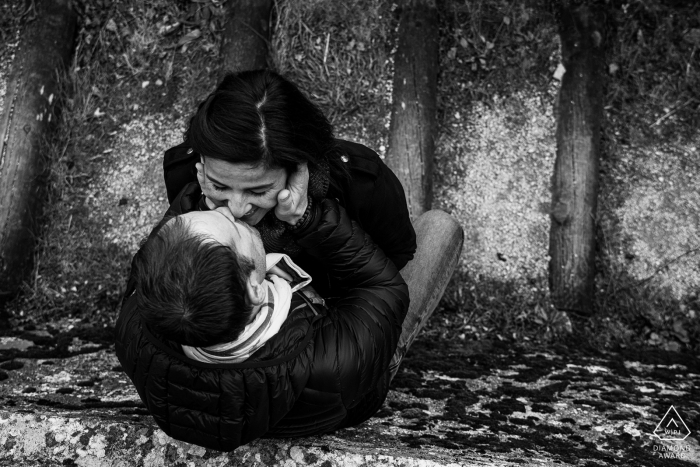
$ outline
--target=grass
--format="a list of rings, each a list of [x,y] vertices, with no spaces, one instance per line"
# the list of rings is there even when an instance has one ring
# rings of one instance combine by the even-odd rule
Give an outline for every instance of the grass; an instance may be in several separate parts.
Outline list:
[[[673,140],[693,135],[700,122],[700,115],[697,110],[700,103],[700,75],[698,53],[700,53],[699,7],[696,2],[678,3],[676,7],[667,6],[665,2],[648,1],[644,2],[616,2],[616,8],[611,10],[612,34],[614,38],[610,52],[609,71],[611,75],[607,96],[609,118],[620,133],[617,138],[622,142],[633,141],[647,142],[652,140],[667,139]]]
[[[180,27],[181,35],[161,35],[158,30],[181,19],[196,19],[196,11],[183,10],[168,2],[153,2],[148,6],[135,2],[107,3],[96,1],[78,2],[79,28],[72,66],[61,75],[63,109],[59,128],[49,145],[49,190],[43,221],[43,233],[37,246],[34,275],[25,283],[21,295],[8,307],[19,321],[43,322],[49,320],[76,319],[99,325],[111,325],[115,319],[133,252],[105,240],[106,217],[97,212],[105,196],[93,185],[100,174],[115,166],[118,158],[133,155],[112,153],[112,144],[125,123],[157,111],[178,112],[174,97],[180,87],[186,88],[189,99],[182,107],[199,99],[213,80],[194,70],[201,66],[203,72],[213,47],[208,44],[217,37],[209,26],[214,20],[197,25],[205,30],[197,42],[185,44],[180,38],[197,27]],[[153,93],[154,84],[159,78],[166,93]],[[174,76],[173,69],[184,70]],[[150,88],[142,86],[148,80]]]
[[[275,69],[291,79],[317,103],[335,126],[339,134],[367,143],[386,140],[388,133],[386,117],[389,113],[392,65],[391,54],[394,21],[391,3],[368,0],[354,0],[340,3],[326,0],[305,1],[301,0],[282,0],[276,3],[276,14],[272,44],[272,56]]]
[[[612,213],[629,195],[629,191],[621,189],[614,175],[643,179],[647,174],[626,173],[625,147],[669,147],[665,152],[670,161],[697,137],[700,102],[700,61],[696,53],[700,45],[700,5],[692,2],[670,5],[666,2],[647,1],[643,2],[615,2],[609,13],[611,46],[608,52],[608,80],[606,90],[606,121],[603,137],[604,145],[600,229],[599,242],[601,246],[598,306],[605,321],[596,324],[592,332],[605,343],[620,341],[625,345],[644,344],[670,350],[686,349],[695,352],[700,351],[699,330],[697,316],[700,311],[697,286],[678,296],[658,279],[680,263],[690,272],[698,262],[698,239],[684,247],[680,254],[670,255],[644,278],[631,277],[615,256],[627,241],[619,236],[619,221]],[[693,157],[679,156],[692,164]],[[672,236],[665,241],[674,242]]]
[[[155,2],[80,0],[80,28],[74,62],[64,79],[62,126],[50,145],[51,172],[50,191],[34,274],[10,308],[16,324],[70,318],[109,326],[115,319],[132,251],[104,239],[104,219],[95,212],[100,195],[91,184],[98,175],[130,155],[107,152],[127,123],[156,114],[169,114],[174,121],[182,121],[217,82],[216,53],[220,45],[223,23],[221,1]],[[587,321],[571,321],[551,308],[545,275],[537,274],[514,281],[480,276],[462,267],[456,274],[425,333],[454,340],[497,340],[543,344],[577,342],[608,349],[641,346],[697,352],[700,348],[700,296],[691,292],[677,299],[653,281],[643,282],[629,275],[616,258],[620,245],[619,220],[612,214],[626,194],[613,188],[616,180],[603,173],[601,198],[596,317]],[[393,45],[398,16],[395,4],[380,1],[278,0],[273,23],[270,58],[275,68],[297,83],[330,117],[340,136],[361,142],[383,154],[388,137]],[[613,36],[607,60],[606,115],[603,164],[615,166],[618,144],[643,144],[662,139],[670,144],[697,136],[700,72],[698,68],[700,8],[689,4],[671,16],[672,7],[659,0],[612,2],[608,18]],[[439,138],[452,142],[460,137],[454,114],[466,115],[479,104],[488,107],[506,99],[516,108],[523,94],[542,95],[542,107],[551,107],[557,83],[551,79],[558,62],[557,23],[549,7],[538,1],[481,0],[456,2],[440,1]],[[436,166],[435,184],[459,183],[459,177],[444,172],[449,164]],[[524,111],[510,116],[512,128],[523,127]],[[451,200],[436,199],[436,204],[450,210]]]
[[[457,274],[427,331],[445,338],[480,339],[512,339],[516,341],[566,342],[574,338],[598,348],[616,349],[635,346],[651,346],[667,350],[686,350],[695,352],[699,349],[697,315],[700,311],[697,292],[690,292],[680,299],[674,298],[670,290],[658,286],[653,279],[642,281],[629,275],[615,258],[620,235],[614,210],[627,194],[616,189],[617,180],[603,173],[600,213],[596,316],[589,321],[573,321],[573,336],[567,332],[568,320],[550,307],[545,283],[535,277],[523,285],[484,280],[462,272]],[[607,62],[614,64],[607,83],[603,163],[611,175],[616,164],[615,151],[620,143],[645,144],[662,138],[669,142],[697,134],[697,64],[695,36],[700,18],[697,6],[680,7],[682,11],[671,14],[673,8],[658,2],[618,2],[609,11],[609,27],[613,28]],[[468,109],[474,101],[492,103],[495,95],[511,95],[519,90],[529,89],[546,94],[559,58],[555,19],[550,10],[535,2],[478,1],[462,4],[441,4],[443,21],[441,74],[440,95],[449,97],[440,104],[442,133],[454,133],[454,113]],[[444,176],[437,170],[436,183],[443,183]],[[540,292],[523,293],[529,285]],[[687,252],[690,262],[695,254],[690,248]],[[655,273],[664,274],[663,267]]]

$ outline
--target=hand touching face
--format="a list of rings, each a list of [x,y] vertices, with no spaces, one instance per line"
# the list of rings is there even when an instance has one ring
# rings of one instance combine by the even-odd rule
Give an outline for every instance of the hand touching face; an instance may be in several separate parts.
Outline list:
[[[287,186],[277,194],[278,203],[275,209],[275,215],[281,220],[293,225],[303,216],[308,204],[308,196],[307,198],[309,177],[308,167],[306,163],[297,165],[297,170],[287,178]]]

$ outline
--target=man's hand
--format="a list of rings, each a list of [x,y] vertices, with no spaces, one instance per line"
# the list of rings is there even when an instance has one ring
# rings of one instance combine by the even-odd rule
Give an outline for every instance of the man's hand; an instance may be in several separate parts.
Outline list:
[[[275,214],[277,218],[294,226],[303,215],[306,210],[308,203],[307,197],[309,177],[308,167],[306,163],[298,164],[296,172],[291,174],[287,180],[287,186],[279,192],[277,197],[278,203],[275,209]]]
[[[271,269],[267,271],[267,274],[274,274],[278,276],[283,279],[287,280],[289,282],[293,281],[293,277],[287,272],[280,268],[280,267],[276,265],[271,268]]]

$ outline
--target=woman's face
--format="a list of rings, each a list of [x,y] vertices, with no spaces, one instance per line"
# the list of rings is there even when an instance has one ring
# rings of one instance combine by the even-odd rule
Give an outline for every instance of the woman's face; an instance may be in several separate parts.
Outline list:
[[[255,225],[272,209],[277,205],[277,196],[280,191],[285,188],[287,181],[287,173],[285,169],[279,168],[266,168],[262,165],[255,166],[243,163],[230,163],[217,159],[201,157],[201,163],[197,163],[197,176],[200,186],[210,208],[214,208],[224,206],[228,207],[235,218],[250,225]]]

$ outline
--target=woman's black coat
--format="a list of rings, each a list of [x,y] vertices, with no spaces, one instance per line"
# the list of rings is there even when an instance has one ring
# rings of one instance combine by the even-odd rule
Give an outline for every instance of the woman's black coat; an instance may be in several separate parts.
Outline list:
[[[371,237],[400,270],[412,259],[416,249],[416,237],[409,215],[403,188],[399,180],[374,151],[362,145],[342,140],[337,140],[339,147],[346,157],[350,175],[349,179],[340,181],[339,187],[330,186],[326,197],[336,199],[347,211],[351,218],[357,222]],[[197,182],[195,165],[199,160],[199,156],[191,151],[187,143],[183,143],[166,151],[164,161],[165,183],[170,204],[188,183]],[[327,296],[334,287],[326,273],[312,257],[304,254],[292,259],[313,277],[315,287],[323,296]],[[180,207],[185,212],[196,208],[198,203],[189,201]],[[196,201],[202,195],[197,184]]]
[[[407,287],[395,266],[336,201],[327,199],[316,206],[310,223],[295,234],[296,242],[328,270],[330,275],[344,285],[344,294],[329,306],[298,306],[304,303],[298,293],[294,294],[290,314],[279,332],[245,362],[225,365],[200,363],[187,358],[179,346],[153,335],[141,321],[136,304],[133,280],[128,285],[124,303],[116,325],[116,353],[125,371],[134,384],[142,400],[162,430],[173,438],[226,452],[260,437],[286,437],[314,435],[357,424],[371,417],[381,406],[388,392],[389,380],[388,366],[396,347],[409,301]]]

